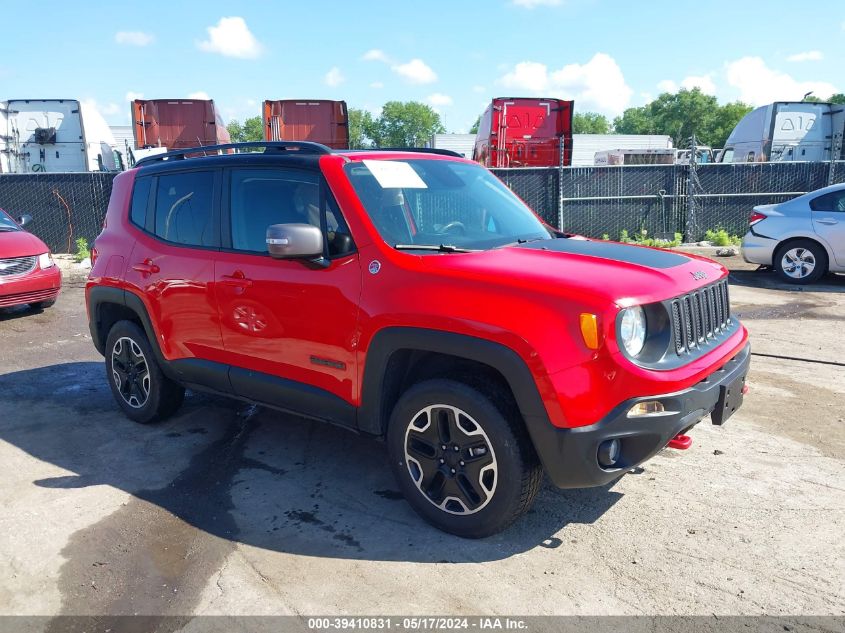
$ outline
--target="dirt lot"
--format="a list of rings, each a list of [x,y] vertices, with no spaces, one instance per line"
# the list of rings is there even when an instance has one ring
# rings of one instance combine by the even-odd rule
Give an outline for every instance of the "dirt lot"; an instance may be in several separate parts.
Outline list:
[[[608,488],[564,492],[546,485],[531,513],[508,531],[488,540],[472,542],[445,535],[424,524],[397,495],[381,445],[341,430],[193,393],[177,418],[155,427],[136,426],[118,413],[107,387],[102,364],[88,337],[80,278],[69,279],[57,306],[43,313],[5,312],[0,322],[0,614],[653,614],[845,615],[845,276],[800,292],[777,284],[771,274],[750,272],[734,261],[732,304],[752,332],[754,356],[746,406],[723,428],[700,424],[689,452],[666,451]]]

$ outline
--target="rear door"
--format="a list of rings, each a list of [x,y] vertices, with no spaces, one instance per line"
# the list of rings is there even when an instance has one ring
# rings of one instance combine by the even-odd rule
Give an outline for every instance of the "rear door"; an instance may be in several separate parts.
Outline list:
[[[811,212],[814,230],[833,252],[837,265],[845,267],[845,189],[843,189],[818,196],[810,201]]]
[[[239,167],[225,171],[224,247],[215,265],[215,284],[223,341],[233,388],[237,394],[250,399],[349,425],[356,378],[354,345],[361,286],[361,273],[358,258],[347,227],[318,170],[283,167]],[[282,223],[309,223],[321,227],[328,245],[323,264],[270,258],[266,248],[266,230],[269,225]]]
[[[148,185],[150,189],[146,216],[133,208],[133,222],[144,226],[129,257],[126,281],[143,300],[153,323],[162,352],[167,360],[192,359],[219,360],[222,344],[216,304],[211,285],[214,271],[214,257],[219,247],[219,204],[220,170],[193,169],[181,171],[167,171],[151,178]]]

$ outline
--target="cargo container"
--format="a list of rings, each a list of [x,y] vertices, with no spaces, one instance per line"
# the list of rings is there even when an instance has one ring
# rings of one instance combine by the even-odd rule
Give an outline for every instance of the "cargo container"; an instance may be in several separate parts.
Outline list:
[[[136,149],[155,148],[165,148],[169,150],[227,143],[231,142],[229,134],[212,100],[183,99],[160,99],[156,100],[134,100],[131,109],[134,132],[135,144]]]
[[[114,142],[106,123],[95,109],[82,107],[79,101],[70,99],[13,99],[0,102],[0,173],[53,173],[99,171],[113,171],[119,168],[111,146]]]
[[[348,114],[346,101],[310,100],[264,100],[263,108],[264,139],[270,141],[308,141],[317,142],[335,149],[349,149]]]
[[[582,134],[574,133],[573,137],[572,150],[572,166],[591,166],[595,164],[595,156],[597,152],[625,148],[630,150],[653,149],[668,149],[674,147],[671,137],[666,135],[606,134]]]
[[[572,157],[572,133],[573,101],[539,98],[494,98],[481,117],[472,158],[488,167],[538,167],[570,165]]]
[[[476,138],[475,134],[440,133],[433,134],[430,140],[427,144],[427,147],[438,149],[443,149],[453,151],[466,158],[471,158]]]
[[[820,102],[777,102],[751,110],[736,126],[728,138],[719,158],[721,163],[781,161],[821,161],[845,159],[845,147],[842,142],[845,131],[845,105]]]
[[[621,149],[602,151],[596,153],[594,163],[599,166],[634,165],[674,164],[676,156],[676,149],[672,148],[664,149]]]

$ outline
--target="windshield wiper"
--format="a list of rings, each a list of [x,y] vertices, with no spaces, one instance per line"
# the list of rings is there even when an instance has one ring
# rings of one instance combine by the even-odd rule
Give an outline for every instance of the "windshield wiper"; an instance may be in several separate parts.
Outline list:
[[[394,248],[398,250],[421,250],[434,251],[448,253],[460,253],[479,252],[475,249],[466,249],[452,245],[442,244],[438,245],[426,244],[395,244]]]

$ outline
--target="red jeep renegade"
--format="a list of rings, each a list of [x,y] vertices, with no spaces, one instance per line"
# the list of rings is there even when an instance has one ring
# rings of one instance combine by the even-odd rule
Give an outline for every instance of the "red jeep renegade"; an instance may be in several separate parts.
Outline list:
[[[550,228],[484,167],[441,150],[337,151],[307,142],[239,144],[179,151],[148,158],[116,178],[86,291],[91,337],[105,359],[107,379],[118,404],[129,418],[145,424],[163,419],[178,410],[186,388],[215,392],[384,438],[399,486],[414,509],[439,528],[466,537],[482,537],[499,531],[528,509],[538,490],[544,471],[559,488],[605,485],[667,446],[687,448],[687,431],[707,415],[719,426],[741,405],[749,363],[748,331],[730,314],[726,269],[710,260],[673,252],[573,237]]]

